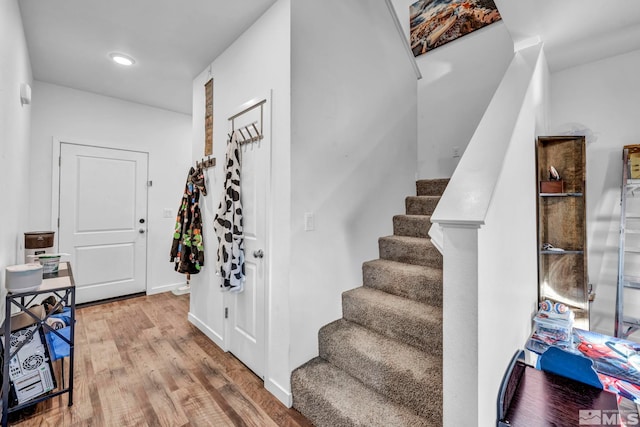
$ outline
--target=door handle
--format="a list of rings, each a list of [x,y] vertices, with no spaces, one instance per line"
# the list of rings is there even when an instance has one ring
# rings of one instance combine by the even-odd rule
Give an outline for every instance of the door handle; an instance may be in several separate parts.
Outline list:
[[[264,254],[263,250],[261,249],[254,251],[253,254],[254,258],[263,258]]]
[[[140,227],[139,232],[140,234],[144,234],[145,233],[145,229],[141,228]]]

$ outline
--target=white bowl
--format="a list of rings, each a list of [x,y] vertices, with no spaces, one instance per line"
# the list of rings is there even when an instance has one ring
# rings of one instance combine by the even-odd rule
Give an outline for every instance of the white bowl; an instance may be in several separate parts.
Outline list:
[[[26,292],[36,290],[41,286],[43,275],[43,266],[35,263],[31,263],[27,264],[24,264],[9,266],[5,268],[5,286],[8,292]]]

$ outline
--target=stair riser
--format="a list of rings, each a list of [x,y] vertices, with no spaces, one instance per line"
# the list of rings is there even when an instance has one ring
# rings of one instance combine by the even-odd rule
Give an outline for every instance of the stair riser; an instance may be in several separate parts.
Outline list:
[[[363,263],[363,282],[364,286],[380,290],[395,295],[434,306],[442,307],[442,272],[438,271],[434,272],[440,274],[428,274],[424,272],[417,273],[400,269],[390,269],[381,267],[375,262]]]
[[[398,215],[393,217],[393,227],[394,235],[400,236],[404,236],[426,238],[428,237],[428,232],[431,226],[430,217],[426,216],[415,217]]]
[[[443,194],[446,187],[450,179],[436,179],[434,180],[420,180],[416,182],[416,194],[419,196],[439,196]]]
[[[348,320],[363,326],[390,338],[396,339],[431,354],[442,356],[442,319],[416,317],[397,311],[393,311],[383,306],[378,306],[372,301],[360,299],[347,292],[342,295],[343,317]]]
[[[338,367],[384,396],[395,402],[411,409],[420,416],[429,419],[435,423],[441,421],[441,414],[431,408],[441,408],[442,396],[441,389],[433,390],[428,384],[441,384],[441,365],[433,366],[424,363],[428,358],[422,352],[423,360],[416,359],[426,375],[417,377],[410,371],[384,363],[359,349],[357,345],[353,343],[353,336],[329,325],[320,330],[319,339],[320,357]]]
[[[386,238],[379,238],[379,250],[380,258],[410,264],[429,266],[436,268],[442,268],[442,256],[438,250],[425,239],[425,242],[408,243]]]
[[[438,197],[410,196],[405,199],[405,206],[407,215],[432,215],[440,198]]]
[[[314,391],[313,386],[308,387],[296,386],[292,386],[293,402],[293,407],[301,413],[312,422],[315,427],[333,427],[337,426],[354,427],[359,426],[355,422],[341,415],[338,411],[334,409],[330,402],[325,401],[322,397],[317,395]],[[292,384],[295,384],[296,379],[292,377]]]

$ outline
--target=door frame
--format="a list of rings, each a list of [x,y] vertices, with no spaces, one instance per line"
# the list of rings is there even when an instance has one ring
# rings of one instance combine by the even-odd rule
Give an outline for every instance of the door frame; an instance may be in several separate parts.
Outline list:
[[[269,378],[269,362],[270,358],[269,349],[269,338],[271,334],[270,316],[271,312],[271,282],[272,260],[272,249],[271,245],[273,229],[272,218],[272,163],[273,159],[272,146],[273,142],[272,137],[271,114],[272,106],[272,90],[268,90],[260,96],[251,99],[235,107],[229,115],[231,116],[237,112],[242,111],[263,100],[266,100],[263,107],[263,135],[268,136],[268,141],[261,141],[266,149],[268,157],[265,167],[265,177],[266,181],[265,188],[265,227],[264,246],[267,253],[264,262],[264,320],[264,346],[263,351],[264,365],[263,380],[265,388]],[[230,319],[225,319],[224,326],[224,350],[230,353],[230,346],[231,324]],[[233,294],[229,292],[224,292],[224,307],[230,307]]]
[[[61,154],[61,144],[66,144],[80,146],[85,146],[95,148],[109,149],[140,153],[145,154],[147,159],[147,182],[149,182],[149,153],[145,151],[133,150],[119,146],[111,146],[96,141],[73,138],[62,138],[53,136],[52,141],[52,154],[51,163],[52,167],[51,184],[51,230],[55,230],[56,234],[54,241],[54,251],[59,252],[59,240],[60,236],[58,219],[60,210],[60,182],[61,166],[60,162]],[[150,273],[150,269],[148,255],[148,236],[149,224],[147,220],[147,232],[145,236],[147,240],[147,245],[145,245],[145,292],[148,292],[148,278]],[[148,212],[149,206],[149,194],[148,185],[146,186],[145,203],[146,207],[145,218],[149,218]]]

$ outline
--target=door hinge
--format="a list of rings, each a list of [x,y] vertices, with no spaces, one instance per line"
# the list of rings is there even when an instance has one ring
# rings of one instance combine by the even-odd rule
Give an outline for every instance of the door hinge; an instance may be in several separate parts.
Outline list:
[[[61,156],[59,156],[59,166],[61,166]]]
[[[57,227],[60,228],[60,219],[58,216],[57,221]]]
[[[224,312],[224,318],[227,319],[228,317],[229,311],[228,307],[225,307]]]

